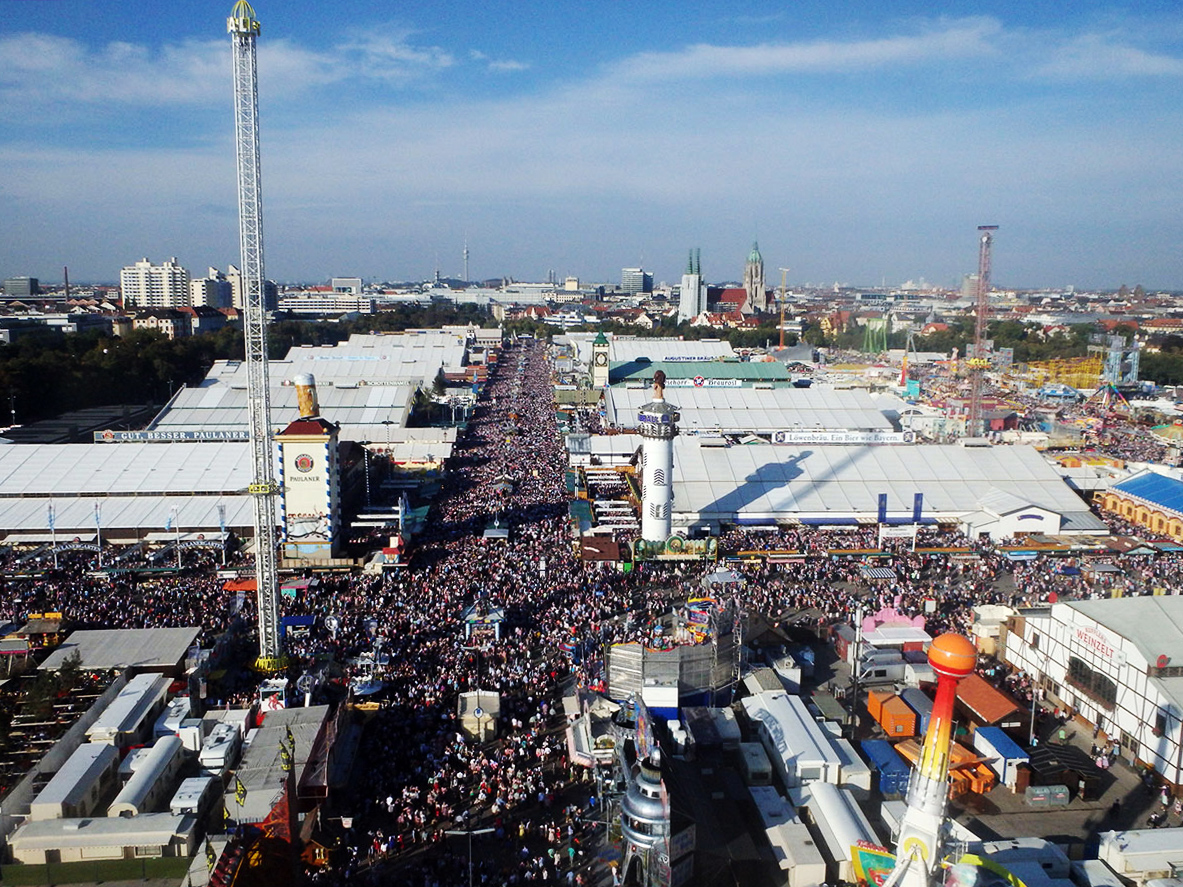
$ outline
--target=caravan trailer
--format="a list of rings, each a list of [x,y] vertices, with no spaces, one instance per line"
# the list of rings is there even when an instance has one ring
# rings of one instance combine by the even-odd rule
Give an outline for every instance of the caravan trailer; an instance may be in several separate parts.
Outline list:
[[[220,793],[221,783],[215,776],[198,776],[183,780],[170,801],[169,808],[172,815],[194,815],[200,819],[212,807]]]

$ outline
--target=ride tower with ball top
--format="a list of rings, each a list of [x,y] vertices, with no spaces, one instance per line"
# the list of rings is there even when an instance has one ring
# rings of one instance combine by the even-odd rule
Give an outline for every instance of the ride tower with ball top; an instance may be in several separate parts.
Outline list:
[[[958,634],[944,634],[933,640],[928,653],[929,661],[938,679],[938,683],[931,716],[917,767],[913,773],[907,797],[907,808],[901,824],[896,853],[896,865],[884,887],[928,887],[941,881],[943,869],[941,865],[948,829],[946,810],[949,791],[949,762],[954,723],[954,704],[959,682],[974,671],[978,653],[970,640]]]

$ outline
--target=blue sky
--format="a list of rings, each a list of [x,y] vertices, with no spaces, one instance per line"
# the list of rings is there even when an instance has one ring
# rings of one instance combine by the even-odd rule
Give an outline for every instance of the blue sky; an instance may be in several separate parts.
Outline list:
[[[977,224],[997,224],[993,279],[1002,286],[1183,288],[1183,12],[1176,3],[1021,2],[945,3],[939,17],[930,3],[815,2],[675,3],[487,1],[392,4],[258,0],[266,272],[278,281],[321,281],[333,275],[402,280],[461,274],[467,237],[471,277],[619,279],[619,268],[641,264],[659,280],[678,281],[690,247],[701,248],[703,273],[711,282],[738,279],[753,238],[758,238],[771,283],[787,265],[790,283],[895,284],[920,277],[947,286],[977,267]],[[224,25],[233,3],[0,0],[0,276],[28,274],[56,282],[67,264],[73,281],[112,281],[125,263],[176,256],[192,273],[238,261],[229,38]]]

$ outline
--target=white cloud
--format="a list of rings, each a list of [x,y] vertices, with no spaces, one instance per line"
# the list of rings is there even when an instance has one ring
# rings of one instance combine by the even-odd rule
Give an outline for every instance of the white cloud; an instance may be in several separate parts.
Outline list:
[[[20,119],[34,113],[40,120],[86,116],[105,106],[152,108],[185,106],[217,107],[225,102],[230,79],[228,40],[192,40],[155,47],[118,40],[93,49],[78,40],[42,34],[28,33],[0,36],[0,114],[0,118]],[[373,31],[341,42],[326,51],[312,50],[288,40],[262,41],[258,49],[260,78],[271,101],[302,94],[310,88],[354,80],[408,81],[447,69],[456,62],[451,54],[438,47],[416,47],[409,42],[410,33]]]
[[[1183,59],[1142,49],[1130,44],[1129,40],[1119,35],[1085,34],[1052,47],[1045,60],[1035,66],[1033,73],[1037,76],[1060,80],[1099,80],[1135,77],[1183,77]]]
[[[333,54],[356,65],[355,71],[363,77],[387,80],[406,80],[422,74],[452,67],[455,63],[454,55],[439,47],[418,47],[409,42],[413,32],[404,29],[390,28],[384,30],[371,28],[353,38],[336,46]]]
[[[495,72],[515,72],[529,69],[531,64],[515,60],[501,59],[493,59],[485,53],[476,49],[471,49],[468,55],[471,60],[482,64],[487,70]]]
[[[530,68],[529,63],[515,60],[504,59],[506,60],[494,60],[489,62],[488,69],[497,72],[514,72],[526,70]]]
[[[344,40],[320,52],[282,39],[260,42],[261,94],[268,103],[301,98],[262,123],[269,268],[286,280],[356,257],[358,273],[409,274],[464,228],[503,264],[487,273],[529,274],[533,261],[576,274],[596,261],[621,264],[610,250],[642,244],[661,275],[660,248],[699,245],[716,253],[737,237],[741,264],[759,216],[760,245],[799,253],[791,263],[812,278],[877,279],[900,263],[909,276],[938,276],[933,257],[944,254],[948,274],[972,269],[974,225],[998,221],[1014,240],[999,256],[1006,280],[1016,277],[1005,256],[1019,251],[1020,226],[1102,229],[1120,213],[1127,242],[1178,241],[1181,162],[1169,149],[1183,133],[1177,108],[1134,120],[1124,105],[1126,85],[1078,96],[1070,87],[1101,59],[1108,77],[1175,76],[1177,61],[1151,51],[1152,41],[1117,34],[1051,35],[1009,30],[990,18],[910,25],[910,33],[873,40],[819,41],[739,47],[701,45],[611,62],[587,78],[488,99],[441,98],[429,104],[340,98],[353,82],[428,82],[450,69],[521,68],[483,52],[418,46],[412,33],[393,30]],[[233,242],[234,227],[208,207],[234,212],[233,148],[229,136],[228,40],[184,43],[155,50],[122,42],[91,51],[76,41],[40,36],[39,53],[7,53],[20,62],[0,71],[0,106],[36,87],[48,106],[72,101],[156,108],[162,87],[188,108],[224,109],[224,127],[195,148],[102,152],[75,141],[70,151],[40,154],[0,147],[4,194],[26,219],[11,253],[18,260],[36,247],[37,232],[69,227],[74,219],[103,217],[115,257],[108,272],[141,255],[178,255],[198,268],[234,259],[184,244]],[[937,97],[899,112],[911,93],[892,93],[880,73],[907,69],[907,89]],[[833,74],[820,98],[795,76],[790,90],[775,74]],[[1031,240],[1029,268],[1061,262],[1061,251]],[[1078,239],[1095,256],[1123,253],[1103,232]],[[984,71],[1018,89],[987,92]],[[1056,89],[1030,89],[1032,72],[1056,83]],[[1115,137],[1097,140],[1095,122],[1103,116]],[[972,87],[948,84],[972,64]],[[322,96],[335,102],[333,114],[318,113]]]
[[[993,41],[1003,33],[1000,23],[990,18],[973,18],[924,26],[918,34],[856,41],[819,41],[799,43],[768,43],[747,47],[697,44],[675,52],[645,53],[625,62],[616,69],[621,75],[641,79],[683,79],[751,75],[773,75],[787,73],[828,73],[873,70],[889,65],[917,66],[937,60],[944,61],[996,54],[997,49]]]
[[[38,34],[23,34],[0,37],[0,56],[6,60],[0,72],[0,107],[7,107],[13,115],[57,103],[78,103],[89,105],[110,102],[154,107],[179,103],[205,102],[214,95],[215,88],[224,97],[226,89],[226,44],[194,41],[165,46],[153,54],[147,47],[116,41],[92,52],[77,40]]]

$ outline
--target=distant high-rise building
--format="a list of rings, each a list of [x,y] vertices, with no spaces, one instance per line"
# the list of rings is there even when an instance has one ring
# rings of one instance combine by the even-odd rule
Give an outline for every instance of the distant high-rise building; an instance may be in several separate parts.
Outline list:
[[[40,295],[39,279],[30,277],[17,277],[4,280],[4,299],[20,299],[34,297]]]
[[[160,265],[154,265],[146,258],[122,269],[119,277],[124,305],[128,307],[157,308],[172,308],[189,306],[191,298],[189,285],[190,279],[188,271],[178,264],[175,256]]]
[[[747,303],[753,311],[763,312],[768,310],[767,293],[764,274],[764,263],[758,248],[758,244],[754,241],[745,265],[744,274],[744,288],[747,294]]]
[[[678,322],[692,320],[706,311],[707,304],[707,289],[702,279],[700,261],[700,252],[697,248],[691,250],[686,272],[682,275],[678,314]]]
[[[235,309],[246,310],[245,293],[243,287],[242,274],[239,268],[232,264],[228,268],[226,276],[232,287],[232,304]],[[268,311],[275,311],[278,307],[278,287],[273,281],[264,279],[263,285],[264,308]]]
[[[652,292],[653,286],[653,275],[645,272],[642,268],[623,268],[621,274],[621,288],[625,292],[633,295]]]
[[[207,306],[215,308],[224,308],[231,307],[233,300],[233,289],[231,283],[227,280],[225,275],[217,269],[210,267],[206,277],[191,280],[190,285],[191,305],[195,307],[202,306]]]
[[[331,287],[334,292],[341,293],[348,293],[357,296],[362,294],[362,278],[331,278]]]

